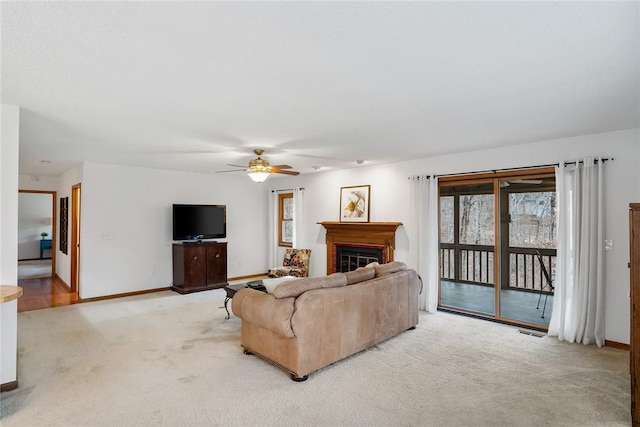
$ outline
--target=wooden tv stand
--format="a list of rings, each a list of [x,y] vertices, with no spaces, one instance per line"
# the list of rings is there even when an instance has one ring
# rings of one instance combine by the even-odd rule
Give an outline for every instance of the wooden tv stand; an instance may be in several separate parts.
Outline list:
[[[227,283],[227,242],[201,242],[199,243],[177,244],[173,244],[173,284],[170,289],[183,294],[226,287]]]

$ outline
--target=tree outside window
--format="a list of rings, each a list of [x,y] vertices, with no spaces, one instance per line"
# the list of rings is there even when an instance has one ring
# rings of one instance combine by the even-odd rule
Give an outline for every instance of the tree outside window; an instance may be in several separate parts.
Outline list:
[[[293,239],[293,229],[294,225],[293,218],[293,193],[283,193],[278,195],[279,217],[279,246],[292,247]]]

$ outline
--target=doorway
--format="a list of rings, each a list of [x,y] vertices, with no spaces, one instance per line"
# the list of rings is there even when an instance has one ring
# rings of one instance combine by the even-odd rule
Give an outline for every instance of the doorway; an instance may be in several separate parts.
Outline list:
[[[553,303],[553,272],[555,268],[556,243],[555,192],[555,175],[553,169],[547,169],[487,174],[483,176],[440,178],[440,292],[439,307],[540,329],[547,329]]]
[[[49,277],[55,276],[56,258],[55,248],[56,236],[55,224],[56,220],[56,211],[55,207],[56,191],[24,190],[19,190],[18,207],[18,279],[27,279]]]
[[[22,312],[72,304],[78,301],[78,296],[56,273],[60,235],[56,205],[57,201],[57,193],[53,191],[19,190],[19,220],[18,225],[19,239],[18,284],[23,290],[23,295],[18,300],[18,311]],[[20,274],[22,258],[26,258],[36,264],[46,265],[46,271],[39,273],[32,268],[32,274]],[[31,199],[36,196],[45,198],[34,203]],[[65,262],[64,256],[60,261],[64,268]]]
[[[70,279],[70,288],[73,293],[79,294],[79,279],[80,253],[79,249],[80,245],[80,218],[81,196],[81,184],[79,183],[72,186],[71,201],[71,247],[70,262],[71,266]]]

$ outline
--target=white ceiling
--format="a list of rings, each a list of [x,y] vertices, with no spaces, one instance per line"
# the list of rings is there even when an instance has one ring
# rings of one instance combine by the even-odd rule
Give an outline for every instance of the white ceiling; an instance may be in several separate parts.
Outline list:
[[[254,156],[251,149],[262,148],[271,164],[289,164],[303,173],[313,172],[313,165],[331,169],[355,167],[355,160],[380,163],[622,129],[640,127],[640,10],[638,2],[191,2],[1,2],[2,103],[21,106],[20,174],[57,176],[81,160],[206,172],[229,168],[226,163],[245,164]]]

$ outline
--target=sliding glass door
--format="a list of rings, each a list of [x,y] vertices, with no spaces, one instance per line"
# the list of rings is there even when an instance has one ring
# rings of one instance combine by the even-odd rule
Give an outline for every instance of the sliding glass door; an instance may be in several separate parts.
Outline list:
[[[500,317],[548,327],[553,301],[553,273],[555,269],[556,251],[555,178],[541,178],[539,179],[500,180],[500,199],[505,214],[500,225],[502,236],[502,260],[500,298]]]
[[[440,225],[441,283],[440,291],[441,305],[456,309],[460,309],[490,315],[495,314],[495,301],[494,258],[495,236],[494,228],[495,216],[493,186],[492,182],[480,182],[476,183],[442,187],[440,194]]]
[[[493,174],[485,176],[461,177],[440,180],[440,297],[439,306],[443,308],[540,328],[547,328],[553,302],[553,272],[555,265],[556,232],[555,213],[555,181],[553,171],[548,170],[514,174]]]

